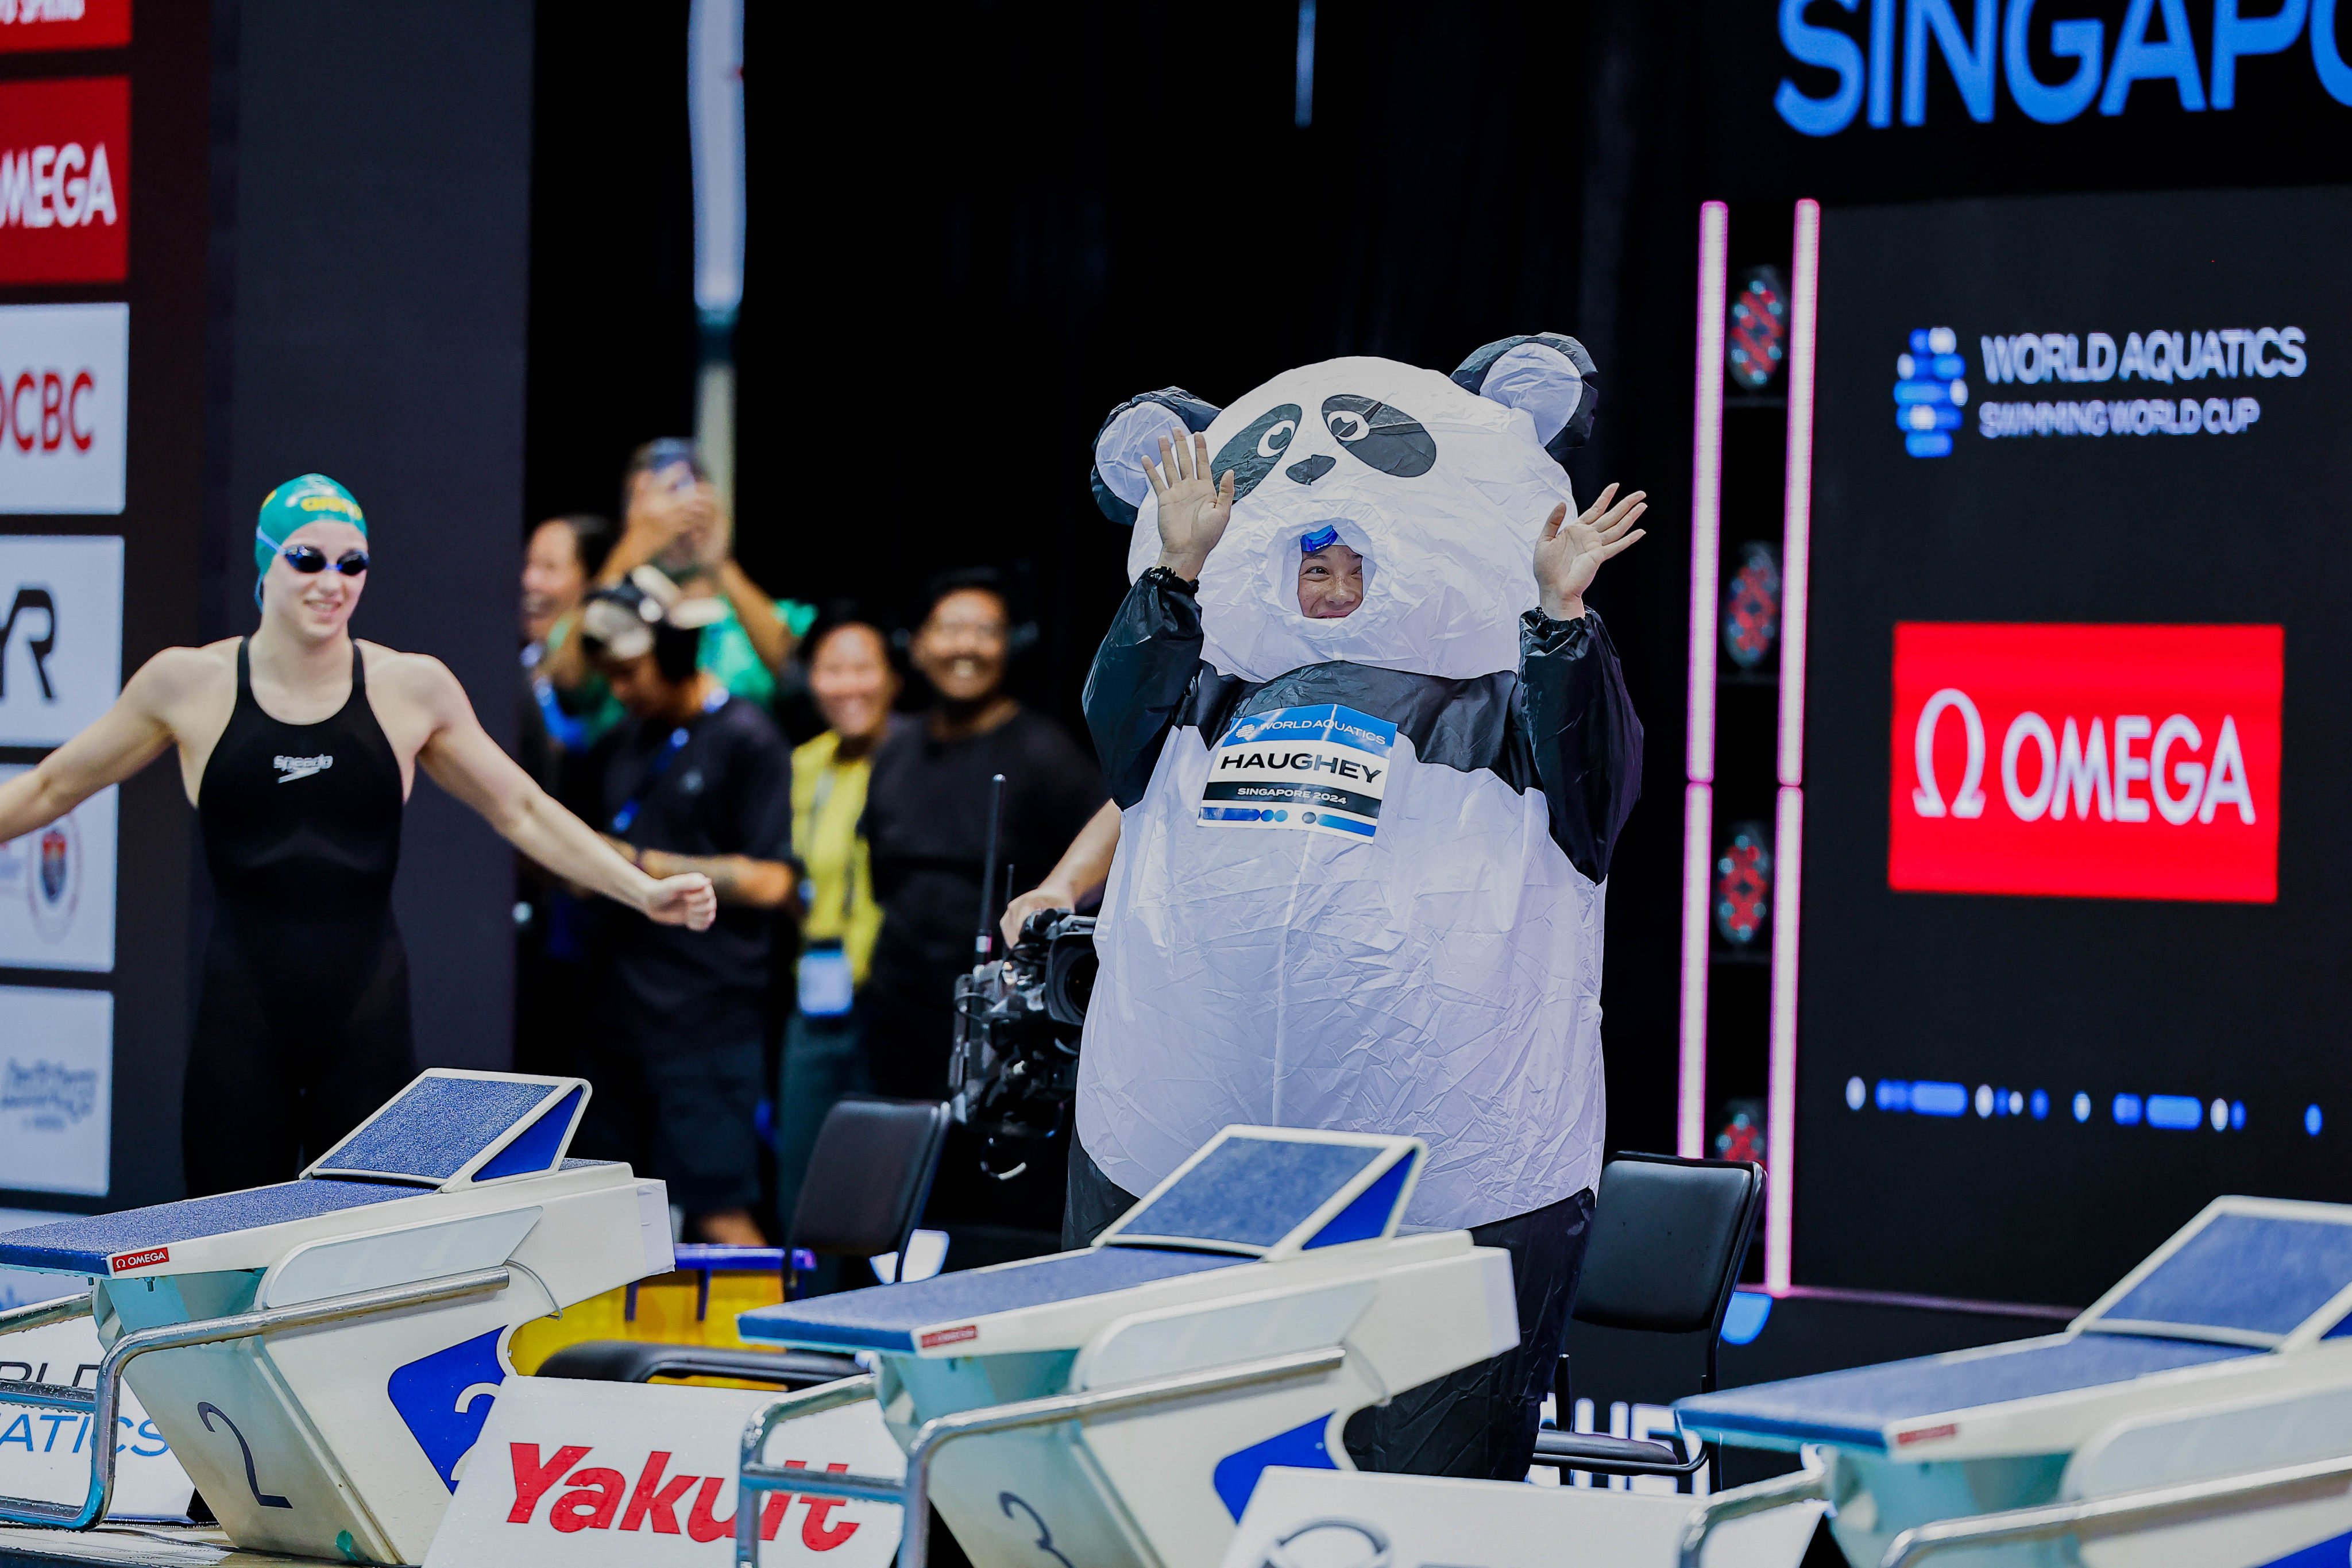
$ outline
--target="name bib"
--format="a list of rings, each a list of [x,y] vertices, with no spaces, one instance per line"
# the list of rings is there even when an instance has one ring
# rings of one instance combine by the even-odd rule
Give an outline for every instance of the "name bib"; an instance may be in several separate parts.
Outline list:
[[[1245,717],[1214,748],[1200,805],[1200,821],[1205,825],[1323,832],[1358,838],[1375,837],[1396,736],[1396,726],[1343,705],[1287,708]]]

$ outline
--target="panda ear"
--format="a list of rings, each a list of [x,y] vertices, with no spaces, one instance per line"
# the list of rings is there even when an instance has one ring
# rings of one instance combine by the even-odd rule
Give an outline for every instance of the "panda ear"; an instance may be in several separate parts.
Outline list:
[[[1137,519],[1140,503],[1151,491],[1142,462],[1148,457],[1157,462],[1159,438],[1205,431],[1221,411],[1181,388],[1172,386],[1138,395],[1112,409],[1095,439],[1090,479],[1093,495],[1102,514],[1118,524],[1131,527]]]
[[[1572,337],[1549,332],[1507,338],[1478,349],[1450,377],[1468,391],[1531,415],[1538,438],[1555,459],[1564,459],[1567,450],[1583,445],[1590,436],[1599,396],[1596,366],[1583,345]]]

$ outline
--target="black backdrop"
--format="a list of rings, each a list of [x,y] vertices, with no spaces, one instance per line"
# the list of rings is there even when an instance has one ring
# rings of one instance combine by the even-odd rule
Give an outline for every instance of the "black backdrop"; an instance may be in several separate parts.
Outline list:
[[[2240,61],[2237,110],[2186,113],[2166,82],[2137,85],[2126,115],[2035,125],[2001,92],[1990,124],[1971,121],[1938,58],[1923,125],[1801,137],[1769,107],[1782,77],[1820,96],[1830,78],[1788,60],[1765,0],[1566,0],[1454,8],[1376,3],[1321,8],[1311,126],[1294,127],[1295,8],[1218,3],[1169,15],[1126,6],[967,5],[921,13],[751,7],[747,41],[751,233],[740,357],[740,552],[775,592],[904,602],[936,568],[978,560],[1028,563],[1043,636],[1022,677],[1031,698],[1071,719],[1087,658],[1120,589],[1124,539],[1092,511],[1082,479],[1089,439],[1108,406],[1171,381],[1223,403],[1281,368],[1346,352],[1446,368],[1493,337],[1550,327],[1582,336],[1603,367],[1605,395],[1596,442],[1570,465],[1580,494],[1618,477],[1651,490],[1653,538],[1605,574],[1594,600],[1610,620],[1650,735],[1647,785],[1613,874],[1605,999],[1612,1146],[1671,1147],[1686,605],[1691,320],[1698,202],[1732,201],[1734,265],[1785,258],[1790,199],[1850,205],[1972,195],[2316,183],[2352,178],[2352,114],[2320,92],[2305,49]],[[541,7],[533,207],[529,511],[608,508],[625,447],[690,421],[695,342],[689,288],[682,0],[667,0],[624,28],[589,7]],[[2035,17],[2097,16],[2113,44],[2127,0],[2076,0]],[[1758,443],[1757,504],[1777,508],[1777,453]],[[1777,510],[1726,520],[1728,537],[1777,534]],[[1864,17],[1822,0],[1810,19],[1855,31]],[[2210,61],[2210,6],[2190,18],[2200,62]],[[2070,68],[2035,45],[2044,79]]]
[[[746,45],[751,214],[740,360],[740,554],[771,590],[810,598],[847,592],[903,611],[936,570],[981,560],[1024,568],[1042,636],[1020,674],[1026,696],[1073,722],[1087,659],[1122,590],[1126,535],[1094,510],[1085,481],[1091,437],[1111,405],[1171,382],[1223,404],[1280,370],[1340,353],[1374,353],[1445,370],[1496,337],[1552,328],[1583,337],[1604,372],[1599,437],[1570,465],[1580,495],[1616,477],[1652,490],[1655,537],[1604,573],[1598,592],[1650,732],[1650,784],[1615,865],[1606,997],[1614,1142],[1670,1146],[1687,484],[1688,310],[1696,219],[1636,133],[1633,53],[1611,72],[1591,69],[1612,29],[1640,41],[1637,6],[1325,7],[1318,30],[1312,125],[1294,126],[1296,14],[1289,6],[1223,3],[1168,18],[1136,7],[971,5],[906,17],[835,13],[822,37],[773,9],[752,8]],[[690,419],[694,338],[684,219],[640,179],[664,147],[670,189],[685,187],[684,100],[638,90],[683,77],[683,47],[655,54],[588,16],[541,8],[533,284],[532,513],[609,507],[626,445]],[[598,162],[592,177],[548,140],[560,127]],[[1675,322],[1661,342],[1622,326],[1628,312]],[[619,283],[651,279],[666,295],[628,300]]]

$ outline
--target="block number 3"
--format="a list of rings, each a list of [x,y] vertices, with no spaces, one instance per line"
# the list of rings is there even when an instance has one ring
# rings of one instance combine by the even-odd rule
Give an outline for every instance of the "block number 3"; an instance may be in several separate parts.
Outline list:
[[[1013,1518],[1016,1507],[1038,1531],[1037,1539],[1033,1544],[1041,1553],[1064,1568],[1075,1568],[1069,1560],[1062,1554],[1053,1542],[1049,1528],[1031,1505],[1014,1494],[1006,1491],[1000,1493],[1000,1508],[1005,1518]]]

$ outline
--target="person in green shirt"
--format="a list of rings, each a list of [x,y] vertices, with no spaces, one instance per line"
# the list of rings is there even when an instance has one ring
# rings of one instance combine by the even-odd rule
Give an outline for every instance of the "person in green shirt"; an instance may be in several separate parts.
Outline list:
[[[874,896],[867,847],[858,829],[866,804],[873,750],[888,732],[899,684],[882,631],[845,606],[825,616],[812,631],[803,649],[811,693],[829,728],[793,752],[793,841],[802,866],[803,947],[774,1098],[779,1234],[788,1228],[811,1153],[824,1117],[844,1095],[869,1091],[854,1000],[864,982],[882,916]],[[835,1282],[820,1274],[810,1285],[820,1291]]]
[[[624,477],[625,512],[622,533],[595,576],[595,588],[611,588],[627,578],[656,599],[718,597],[723,604],[719,618],[704,627],[699,665],[730,693],[772,711],[787,662],[816,614],[814,605],[769,596],[743,570],[732,554],[733,521],[688,440],[666,438],[643,445],[633,454]],[[587,660],[566,624],[551,636],[542,670],[556,688],[571,694],[595,679]]]

